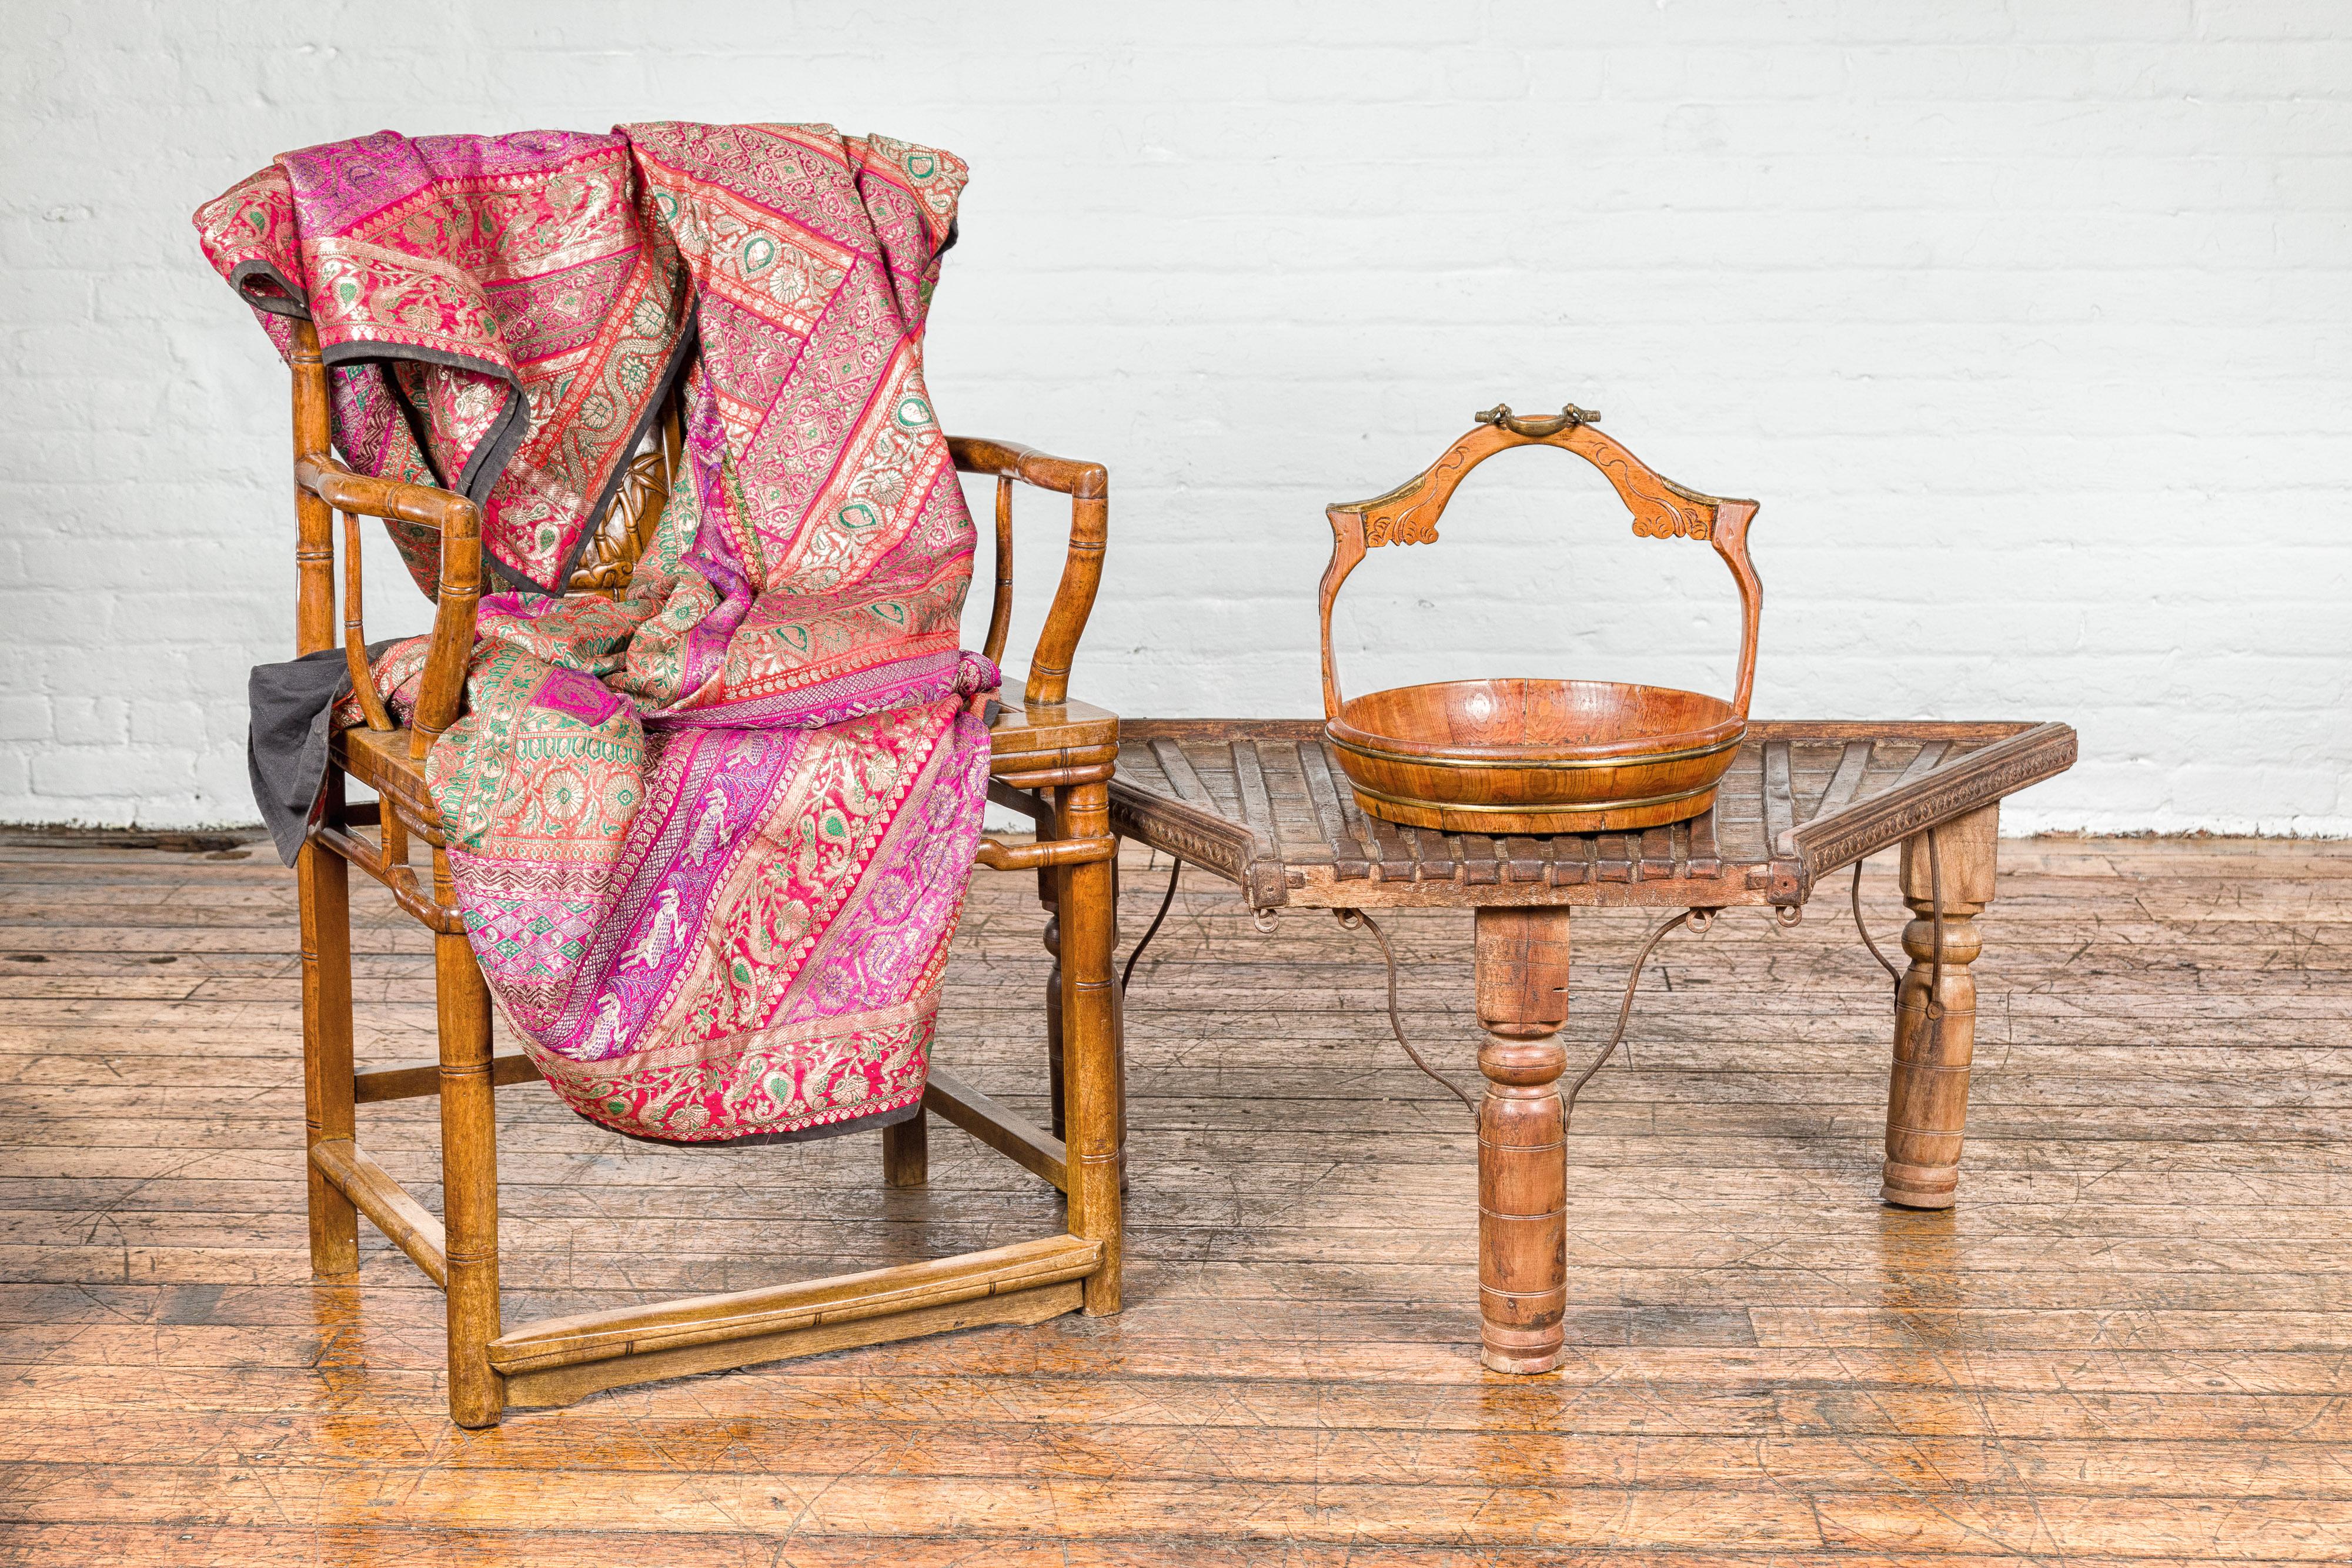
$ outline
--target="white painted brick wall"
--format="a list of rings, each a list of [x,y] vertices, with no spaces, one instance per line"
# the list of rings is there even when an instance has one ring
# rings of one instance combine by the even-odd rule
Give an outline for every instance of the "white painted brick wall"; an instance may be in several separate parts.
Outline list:
[[[1612,434],[1683,483],[1764,501],[1753,540],[1767,591],[1759,715],[2062,717],[2082,731],[2083,763],[2011,808],[2011,827],[2352,832],[2352,11],[2327,0],[1685,0],[1578,5],[784,5],[774,4],[8,4],[0,92],[0,821],[194,825],[252,821],[242,761],[244,668],[289,649],[292,588],[283,380],[259,332],[198,257],[186,214],[278,150],[367,131],[597,128],[629,118],[825,119],[951,147],[976,169],[932,330],[931,384],[948,423],[1110,464],[1115,539],[1078,687],[1128,714],[1306,714],[1316,707],[1312,591],[1328,548],[1323,504],[1380,492],[1426,463],[1486,403],[1599,405]],[[1441,546],[1375,555],[1343,606],[1351,686],[1465,673],[1586,672],[1722,685],[1736,622],[1727,580],[1703,547],[1633,539],[1591,471],[1555,454],[1499,458],[1465,493]],[[372,631],[421,628],[421,602],[377,550]],[[1040,506],[1024,564],[1053,554]],[[1051,586],[1032,571],[1026,630]]]

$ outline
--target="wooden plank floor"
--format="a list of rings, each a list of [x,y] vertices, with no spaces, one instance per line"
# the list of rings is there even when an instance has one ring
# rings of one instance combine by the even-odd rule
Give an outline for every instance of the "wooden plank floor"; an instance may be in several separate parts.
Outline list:
[[[1191,878],[1129,999],[1132,1180],[1128,1312],[854,1352],[626,1392],[466,1434],[443,1417],[437,1295],[365,1225],[357,1286],[313,1286],[304,1253],[292,883],[268,856],[70,846],[0,850],[0,1563],[1075,1564],[1885,1564],[2322,1563],[2352,1558],[2352,849],[2291,842],[2056,841],[2005,844],[2000,901],[1988,916],[1975,1114],[1957,1213],[1902,1214],[1874,1203],[1888,1022],[1885,987],[1828,893],[1794,931],[1736,912],[1704,938],[1676,935],[1634,1018],[1631,1054],[1587,1090],[1571,1134],[1571,1354],[1562,1375],[1523,1381],[1482,1373],[1475,1359],[1473,1140],[1466,1116],[1386,1041],[1369,941],[1308,912],[1258,935],[1223,885]],[[1015,1167],[936,1124],[929,1191],[882,1190],[877,1138],[701,1155],[635,1145],[577,1121],[530,1084],[502,1091],[509,1320],[978,1248],[1052,1230],[1059,1201]],[[959,938],[942,1055],[988,1090],[1042,1113],[1034,879],[982,873]],[[362,1058],[431,1054],[426,937],[372,889],[358,894]],[[1397,914],[1409,1021],[1444,1066],[1471,1071],[1467,918]],[[1580,914],[1572,1061],[1601,1038],[1639,920]],[[432,1109],[362,1107],[362,1139],[431,1202]],[[1125,925],[1140,930],[1161,880],[1129,861]],[[1884,862],[1868,882],[1882,941],[1900,920]]]

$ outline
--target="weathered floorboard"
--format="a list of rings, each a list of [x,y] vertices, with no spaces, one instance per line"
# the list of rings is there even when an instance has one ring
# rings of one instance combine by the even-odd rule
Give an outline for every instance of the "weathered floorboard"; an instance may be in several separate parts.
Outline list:
[[[1584,1091],[1570,1133],[1569,1357],[1558,1376],[1509,1380],[1477,1367],[1474,1167],[1468,1118],[1386,1041],[1383,975],[1368,937],[1305,910],[1258,934],[1229,886],[1190,874],[1127,1002],[1131,1176],[1127,1312],[873,1347],[625,1391],[473,1434],[445,1420],[438,1293],[371,1228],[354,1284],[311,1283],[304,1219],[292,884],[265,856],[58,842],[0,846],[0,1563],[520,1563],[1121,1565],[1394,1568],[1585,1561],[1691,1568],[2326,1563],[2352,1550],[2352,854],[2304,842],[2012,841],[1984,931],[1978,1060],[1959,1207],[1907,1214],[1874,1203],[1886,1066],[1886,989],[1827,890],[1792,931],[1755,912],[1669,941],[1638,999],[1625,1052]],[[528,1082],[499,1091],[509,1322],[942,1256],[1052,1229],[1059,1196],[941,1123],[927,1189],[884,1188],[876,1139],[700,1155],[634,1145],[586,1125]],[[1034,878],[982,873],[957,940],[940,1057],[981,1092],[1044,1114]],[[1572,862],[1368,822],[1306,762],[1298,790],[1261,765],[1240,800],[1270,836],[1313,831],[1372,863],[1444,862],[1474,878],[1645,879],[1717,848],[1668,833]],[[373,888],[355,894],[359,1059],[378,1066],[432,1054],[428,947]],[[1387,915],[1407,1029],[1442,1067],[1465,1072],[1474,1045],[1466,916],[1401,908]],[[1642,914],[1577,915],[1571,1064],[1603,1040]],[[362,1107],[364,1146],[432,1206],[437,1121],[426,1099]],[[1839,747],[1795,757],[1789,784],[1800,811],[1887,784],[1919,760]],[[1864,905],[1884,942],[1903,918],[1885,862],[1871,865]],[[1128,942],[1147,921],[1163,879],[1125,878]]]

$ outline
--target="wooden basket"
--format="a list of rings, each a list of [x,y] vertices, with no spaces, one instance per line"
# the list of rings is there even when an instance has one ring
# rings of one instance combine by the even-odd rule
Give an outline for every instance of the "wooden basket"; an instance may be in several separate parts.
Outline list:
[[[1600,414],[1570,405],[1557,418],[1519,419],[1500,404],[1423,473],[1378,498],[1328,508],[1335,546],[1320,588],[1322,681],[1328,735],[1363,811],[1389,821],[1453,832],[1514,834],[1631,831],[1685,820],[1706,812],[1744,735],[1752,688],[1761,590],[1745,547],[1757,502],[1708,497],[1673,485],[1592,426]],[[1706,539],[1729,566],[1741,597],[1743,628],[1735,695],[1729,700],[1672,688],[1619,683],[1516,678],[1452,682],[1382,690],[1348,700],[1340,695],[1331,643],[1331,611],[1339,589],[1370,547],[1435,542],[1437,522],[1457,485],[1478,463],[1505,449],[1538,443],[1574,452],[1597,466],[1631,510],[1636,536]]]

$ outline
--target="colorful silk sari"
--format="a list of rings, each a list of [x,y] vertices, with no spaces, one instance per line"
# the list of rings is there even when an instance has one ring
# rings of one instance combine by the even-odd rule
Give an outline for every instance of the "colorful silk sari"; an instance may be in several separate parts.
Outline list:
[[[946,947],[968,883],[985,792],[990,739],[973,709],[998,677],[957,642],[973,529],[920,373],[920,333],[966,171],[949,154],[818,126],[656,124],[584,133],[407,139],[387,132],[287,155],[197,212],[205,251],[288,351],[295,318],[314,322],[331,380],[337,446],[355,470],[457,488],[483,506],[485,554],[517,590],[484,598],[464,714],[426,760],[470,938],[499,1009],[555,1092],[582,1114],[629,1134],[684,1143],[817,1134],[910,1116],[919,1108]],[[687,473],[622,598],[553,598],[674,383],[684,412]],[[414,704],[425,640],[393,647],[374,673],[398,714]],[[430,592],[437,538],[395,526],[394,540]]]

